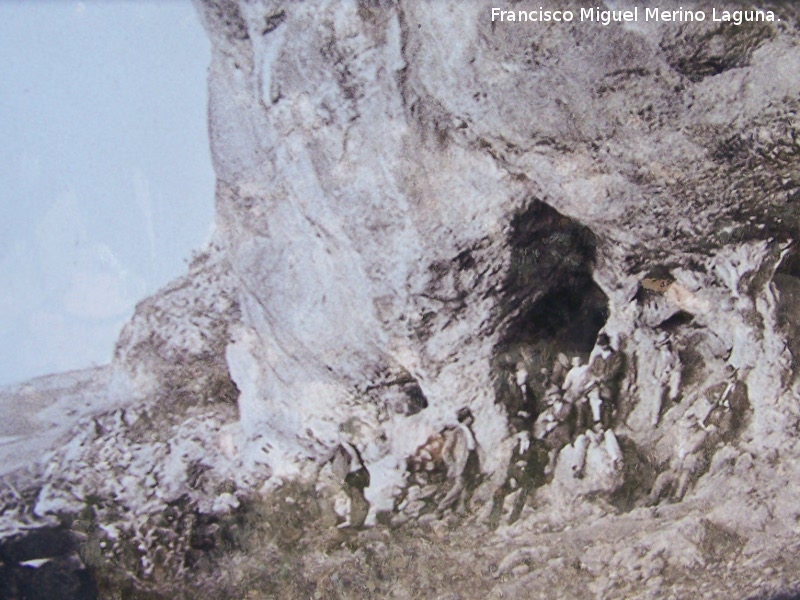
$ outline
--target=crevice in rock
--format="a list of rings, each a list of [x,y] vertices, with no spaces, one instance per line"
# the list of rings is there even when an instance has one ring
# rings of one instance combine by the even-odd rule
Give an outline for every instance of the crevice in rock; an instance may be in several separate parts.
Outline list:
[[[657,326],[660,329],[666,331],[671,332],[683,326],[689,325],[694,319],[693,315],[680,309],[679,311],[667,318]]]
[[[698,335],[687,337],[684,342],[679,345],[677,349],[681,367],[681,381],[683,386],[687,386],[696,384],[704,379],[707,375],[707,371],[706,362],[702,352],[697,349],[697,344],[701,342],[701,337]]]
[[[286,14],[285,10],[280,10],[264,17],[264,25],[261,34],[266,35],[279,27],[286,19]]]
[[[780,266],[775,270],[776,275],[781,275],[788,276],[800,279],[800,249],[795,242],[788,253],[781,262]]]
[[[800,252],[795,245],[778,267],[773,277],[773,281],[778,297],[777,319],[778,325],[785,333],[792,359],[792,373],[800,373],[800,337],[796,333],[800,324]]]

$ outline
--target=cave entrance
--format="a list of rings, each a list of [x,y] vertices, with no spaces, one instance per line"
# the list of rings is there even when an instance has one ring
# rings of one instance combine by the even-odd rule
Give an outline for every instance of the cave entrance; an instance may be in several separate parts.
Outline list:
[[[595,256],[596,238],[589,229],[562,215],[543,202],[533,201],[528,208],[513,219],[509,239],[511,250],[511,265],[503,289],[503,299],[501,304],[500,339],[494,350],[492,369],[495,379],[495,398],[506,406],[511,422],[519,428],[530,425],[539,414],[546,389],[553,384],[553,371],[576,356],[586,361],[608,316],[608,299],[591,277]]]
[[[578,355],[585,359],[594,347],[599,331],[604,325],[608,314],[607,299],[600,289],[590,278],[584,281],[577,281],[566,287],[558,287],[546,293],[510,324],[505,333],[504,340],[507,346],[525,344],[532,345],[549,345],[555,350],[571,356]]]

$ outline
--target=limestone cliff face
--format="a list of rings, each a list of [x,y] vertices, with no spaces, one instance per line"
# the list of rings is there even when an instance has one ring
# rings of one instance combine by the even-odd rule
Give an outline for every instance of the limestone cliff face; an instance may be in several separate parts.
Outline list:
[[[113,524],[117,512],[93,499],[95,527],[112,529],[124,543],[137,543],[140,562],[117,554],[96,564],[120,561],[137,585],[155,591],[183,586],[187,560],[201,567],[209,589],[222,590],[221,564],[248,578],[248,562],[228,556],[269,551],[285,569],[293,540],[311,552],[330,543],[326,532],[348,531],[383,561],[395,560],[389,540],[415,549],[432,530],[441,553],[462,561],[476,530],[487,536],[481,550],[495,566],[476,585],[460,577],[420,583],[421,566],[388,567],[410,596],[425,589],[515,594],[546,573],[563,575],[547,596],[642,597],[667,586],[680,597],[681,578],[694,577],[695,590],[749,592],[792,584],[790,561],[775,552],[797,544],[800,39],[797,9],[772,7],[779,22],[595,24],[492,22],[490,2],[252,2],[223,0],[196,3],[214,48],[209,70],[209,133],[217,173],[217,235],[187,276],[141,305],[118,343],[115,369],[129,380],[137,398],[127,409],[96,416],[93,430],[78,430],[38,476],[37,516],[80,510],[88,498],[111,498],[137,516],[134,524]],[[304,558],[285,579],[271,573],[270,594],[379,595],[381,583],[368,578],[357,585],[359,557],[336,559],[354,579],[349,592],[325,579],[332,558]],[[725,563],[727,584],[704,579],[694,568]],[[78,466],[103,449],[112,471]],[[113,461],[124,462],[132,478],[114,477]],[[360,527],[389,537],[375,547]],[[769,564],[770,574],[753,585],[754,574]],[[158,520],[166,509],[177,511],[169,525]]]
[[[599,310],[615,350],[626,354],[628,370],[617,423],[637,443],[655,444],[670,436],[657,427],[664,412],[674,419],[711,385],[745,383],[752,428],[764,420],[792,430],[790,420],[770,418],[783,389],[747,381],[770,369],[767,380],[786,381],[791,356],[778,347],[777,299],[770,280],[796,234],[794,158],[800,59],[789,13],[778,24],[758,23],[737,27],[710,23],[619,27],[491,23],[488,3],[291,4],[211,2],[199,6],[215,47],[210,73],[210,135],[218,178],[218,240],[236,282],[242,314],[226,354],[238,389],[245,448],[260,436],[271,439],[263,458],[276,472],[315,462],[343,442],[355,443],[383,484],[399,485],[405,459],[432,434],[455,422],[458,409],[471,408],[484,471],[494,474],[508,457],[508,411],[495,389],[497,351],[543,340],[542,323],[529,323],[554,296],[598,295],[572,309],[577,315]],[[670,285],[668,294],[639,292],[640,280],[658,271]],[[664,368],[695,374],[664,399]],[[567,354],[588,354],[600,325],[588,318],[583,347],[557,347]],[[421,411],[402,389],[413,385],[428,405]],[[372,486],[368,493],[386,507],[391,489]],[[667,461],[674,449],[665,441],[659,461]]]

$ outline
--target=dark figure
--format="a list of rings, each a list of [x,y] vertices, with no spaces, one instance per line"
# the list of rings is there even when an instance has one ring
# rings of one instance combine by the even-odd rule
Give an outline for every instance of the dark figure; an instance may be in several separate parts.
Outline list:
[[[344,490],[350,500],[350,511],[348,519],[348,526],[355,528],[361,527],[364,523],[369,512],[370,504],[366,499],[364,493],[364,489],[370,486],[370,475],[368,469],[365,467],[360,454],[356,448],[350,444],[347,445],[352,449],[350,470],[346,475],[344,479]]]
[[[492,511],[489,520],[490,526],[495,527],[499,524],[502,513],[503,506],[506,496],[518,489],[519,491],[508,519],[509,524],[518,520],[530,494],[534,490],[544,485],[548,481],[545,471],[549,461],[549,449],[541,440],[531,439],[526,437],[520,438],[520,442],[515,449],[510,462],[506,482],[494,494]]]

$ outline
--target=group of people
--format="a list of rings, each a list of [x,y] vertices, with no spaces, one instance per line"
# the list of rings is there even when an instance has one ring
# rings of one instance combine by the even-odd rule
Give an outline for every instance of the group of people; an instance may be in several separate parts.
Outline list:
[[[426,497],[426,501],[417,504],[417,508],[422,508],[421,503],[426,506],[425,510],[442,514],[449,509],[462,514],[466,509],[472,494],[481,481],[481,473],[477,442],[472,427],[474,420],[473,414],[469,408],[463,407],[456,414],[457,424],[446,428],[426,441],[409,460],[410,484],[422,488],[434,484],[439,487],[439,491]],[[446,482],[451,483],[448,490],[443,486]]]
[[[575,477],[582,477],[586,451],[592,439],[603,444],[614,460],[621,460],[620,448],[610,428],[614,417],[619,385],[624,366],[622,354],[613,349],[608,335],[601,333],[587,363],[583,364],[580,357],[573,357],[571,361],[562,353],[558,354],[550,368],[539,365],[538,373],[532,374],[536,361],[522,359],[506,367],[497,391],[509,412],[509,419],[519,442],[513,452],[506,481],[496,494],[491,518],[498,523],[502,514],[505,497],[514,491],[519,490],[509,517],[511,523],[519,517],[531,491],[544,484],[554,468],[556,459],[563,446],[574,443],[577,452],[573,467]]]
[[[576,356],[571,361],[562,353],[558,354],[550,367],[521,353],[505,361],[496,393],[505,404],[516,440],[505,483],[496,491],[490,520],[499,524],[506,496],[518,490],[508,521],[513,522],[518,519],[532,491],[545,484],[553,471],[558,454],[567,444],[573,444],[576,450],[573,468],[575,477],[582,477],[586,453],[592,441],[604,445],[612,460],[622,459],[620,449],[610,428],[615,411],[619,382],[624,367],[622,354],[613,349],[607,335],[601,333],[586,365]],[[481,479],[477,443],[472,428],[474,417],[467,407],[457,413],[457,425],[446,428],[427,442],[410,461],[409,469],[416,484],[423,487],[438,480],[453,482],[450,488],[432,497],[429,509],[441,513],[450,509],[462,513]],[[344,487],[351,504],[351,514],[344,525],[361,526],[368,508],[363,491],[369,484],[369,476],[356,450],[351,447]]]

